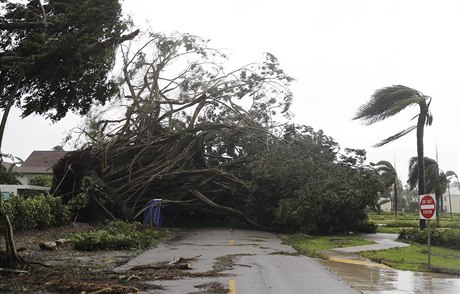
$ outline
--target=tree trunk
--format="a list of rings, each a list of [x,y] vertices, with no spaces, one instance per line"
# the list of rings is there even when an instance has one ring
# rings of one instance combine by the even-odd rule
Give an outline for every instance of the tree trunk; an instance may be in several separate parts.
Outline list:
[[[437,224],[439,224],[440,208],[441,207],[442,207],[441,201],[439,200],[442,200],[442,195],[440,195],[437,193],[435,193],[436,205],[436,213],[435,211],[436,215],[436,220]]]
[[[426,122],[426,118],[428,113],[428,108],[426,103],[424,100],[419,103],[420,109],[420,113],[418,118],[417,127],[417,145],[418,167],[418,195],[425,195],[425,172],[424,151],[424,145],[423,141],[424,133],[424,127]],[[421,229],[424,229],[426,225],[426,220],[421,219],[419,224]]]
[[[12,225],[5,208],[3,202],[3,198],[0,190],[0,217],[5,227],[4,232],[6,251],[6,256],[8,264],[7,265],[11,267],[15,267],[17,265],[23,263],[23,261],[17,253],[14,241]]]
[[[444,197],[443,199],[442,195],[439,196],[440,203],[438,204],[439,210],[439,211],[442,217],[444,214]]]
[[[3,197],[0,190],[0,218],[4,226],[4,232],[6,251],[6,257],[11,266],[14,266],[20,263],[23,263],[23,261],[19,256],[16,250],[14,241],[13,232],[13,228],[10,220],[5,209],[3,201]],[[1,153],[2,147],[3,137],[6,126],[7,119],[10,111],[14,103],[14,99],[19,89],[22,79],[22,75],[20,75],[17,81],[14,89],[8,100],[0,125],[0,165],[3,161],[2,152]]]
[[[394,198],[395,206],[394,204],[395,210],[395,216],[397,219],[398,211],[398,203],[397,186],[397,177],[394,182]]]

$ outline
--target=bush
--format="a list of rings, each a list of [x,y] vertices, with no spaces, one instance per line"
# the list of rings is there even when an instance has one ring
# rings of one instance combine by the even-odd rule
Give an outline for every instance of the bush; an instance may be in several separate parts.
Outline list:
[[[431,233],[430,239],[432,245],[455,249],[460,250],[460,229],[438,229],[432,228]],[[408,228],[404,229],[401,229],[398,236],[398,240],[405,242],[413,242],[421,244],[427,244],[428,234],[428,230],[422,230],[418,228]]]
[[[385,225],[388,227],[406,227],[415,228],[419,227],[419,221],[417,220],[395,220],[390,222],[389,222]]]
[[[160,233],[156,230],[150,227],[146,227],[135,223],[128,223],[123,221],[117,220],[108,223],[104,228],[86,233],[73,234],[71,237],[72,243],[75,249],[84,251],[105,250],[115,250],[139,248],[145,248],[150,247],[157,243],[160,238]]]
[[[60,198],[42,194],[36,197],[23,197],[19,196],[11,197],[5,201],[6,210],[15,229],[20,230],[24,230],[63,225],[69,222],[69,213],[65,206],[61,202]]]
[[[364,222],[356,227],[356,229],[358,232],[365,233],[370,233],[372,234],[377,232],[377,227],[378,227],[374,222],[370,221],[366,222]]]
[[[46,187],[51,187],[52,183],[52,177],[48,176],[40,175],[39,176],[35,176],[29,177],[28,182],[29,185],[32,185]]]

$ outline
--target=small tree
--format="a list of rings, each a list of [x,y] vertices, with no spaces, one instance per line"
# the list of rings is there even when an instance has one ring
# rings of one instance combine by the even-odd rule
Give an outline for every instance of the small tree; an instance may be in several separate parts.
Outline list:
[[[383,160],[376,163],[375,164],[371,163],[371,165],[375,167],[380,176],[383,186],[386,190],[393,186],[393,202],[395,211],[395,215],[397,218],[398,204],[398,178],[396,170],[390,162]]]
[[[440,169],[438,164],[435,160],[428,157],[424,157],[424,163],[426,179],[426,193],[434,193],[437,202],[436,213],[437,222],[439,223],[439,215],[440,207],[442,207],[442,203],[441,200],[443,195],[447,189],[448,180],[444,172]],[[412,157],[409,162],[409,174],[408,183],[411,189],[417,186],[418,178],[418,162],[417,157]]]

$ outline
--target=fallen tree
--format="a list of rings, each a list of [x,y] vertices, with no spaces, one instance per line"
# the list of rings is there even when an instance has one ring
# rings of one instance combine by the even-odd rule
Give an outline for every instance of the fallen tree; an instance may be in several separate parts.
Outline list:
[[[252,159],[258,151],[268,148],[268,144],[276,139],[275,133],[279,126],[273,118],[280,114],[289,115],[288,111],[292,97],[287,85],[293,80],[280,69],[277,59],[272,54],[266,54],[262,62],[248,65],[226,74],[220,60],[225,58],[225,54],[209,47],[206,41],[190,34],[167,36],[160,34],[151,34],[145,42],[134,49],[134,44],[122,47],[123,58],[122,75],[120,82],[123,86],[115,108],[125,110],[117,117],[113,117],[114,109],[91,115],[81,133],[90,141],[82,150],[68,154],[54,167],[53,193],[68,201],[80,193],[83,179],[88,177],[105,192],[110,201],[103,204],[94,195],[90,196],[93,210],[98,206],[102,213],[130,220],[134,219],[154,197],[195,208],[213,207],[241,217],[253,225],[257,225],[241,211],[248,195],[247,183],[240,178],[246,162]]]
[[[79,151],[68,154],[55,166],[53,192],[71,202],[82,195],[89,196],[89,204],[83,217],[113,217],[133,220],[140,216],[152,199],[162,199],[168,219],[184,220],[186,224],[198,219],[201,225],[209,217],[214,224],[226,216],[258,228],[275,227],[331,232],[355,229],[366,223],[366,209],[376,206],[380,187],[376,172],[364,165],[365,151],[350,149],[341,152],[339,145],[321,131],[316,132],[310,127],[287,124],[292,96],[288,87],[292,79],[280,69],[277,59],[272,54],[266,54],[264,60],[227,73],[218,58],[225,57],[219,51],[209,48],[206,41],[191,35],[166,36],[161,34],[150,34],[148,39],[137,47],[122,47],[123,59],[121,82],[123,86],[117,104],[106,110],[92,113],[80,134],[88,139],[88,143]]]

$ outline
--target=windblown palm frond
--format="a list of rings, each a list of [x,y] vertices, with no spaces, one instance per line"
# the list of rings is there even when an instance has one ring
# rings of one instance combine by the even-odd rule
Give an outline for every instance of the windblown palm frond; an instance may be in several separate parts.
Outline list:
[[[362,119],[365,123],[369,125],[385,119],[398,113],[407,107],[411,105],[420,103],[426,99],[426,97],[418,91],[414,89],[401,85],[395,85],[393,86],[387,87],[377,90],[371,97],[370,101],[359,108],[357,113],[353,119]]]
[[[376,163],[371,163],[371,165],[375,167],[376,171],[379,173],[382,184],[385,189],[389,189],[395,182],[397,179],[397,174],[396,170],[391,163],[385,160],[382,160]]]
[[[447,187],[447,178],[445,172],[441,171],[437,162],[433,159],[428,157],[424,157],[425,173],[425,177],[426,193],[438,193],[443,194]],[[418,162],[417,157],[412,157],[409,162],[409,172],[408,183],[411,190],[415,187],[418,181]]]
[[[445,175],[447,176],[445,177],[449,177],[453,176],[457,178],[457,174],[453,171],[449,171],[451,170],[447,171],[446,171]]]
[[[410,132],[417,128],[417,125],[414,125],[391,136],[374,145],[374,147],[380,147],[386,144],[396,140]]]

